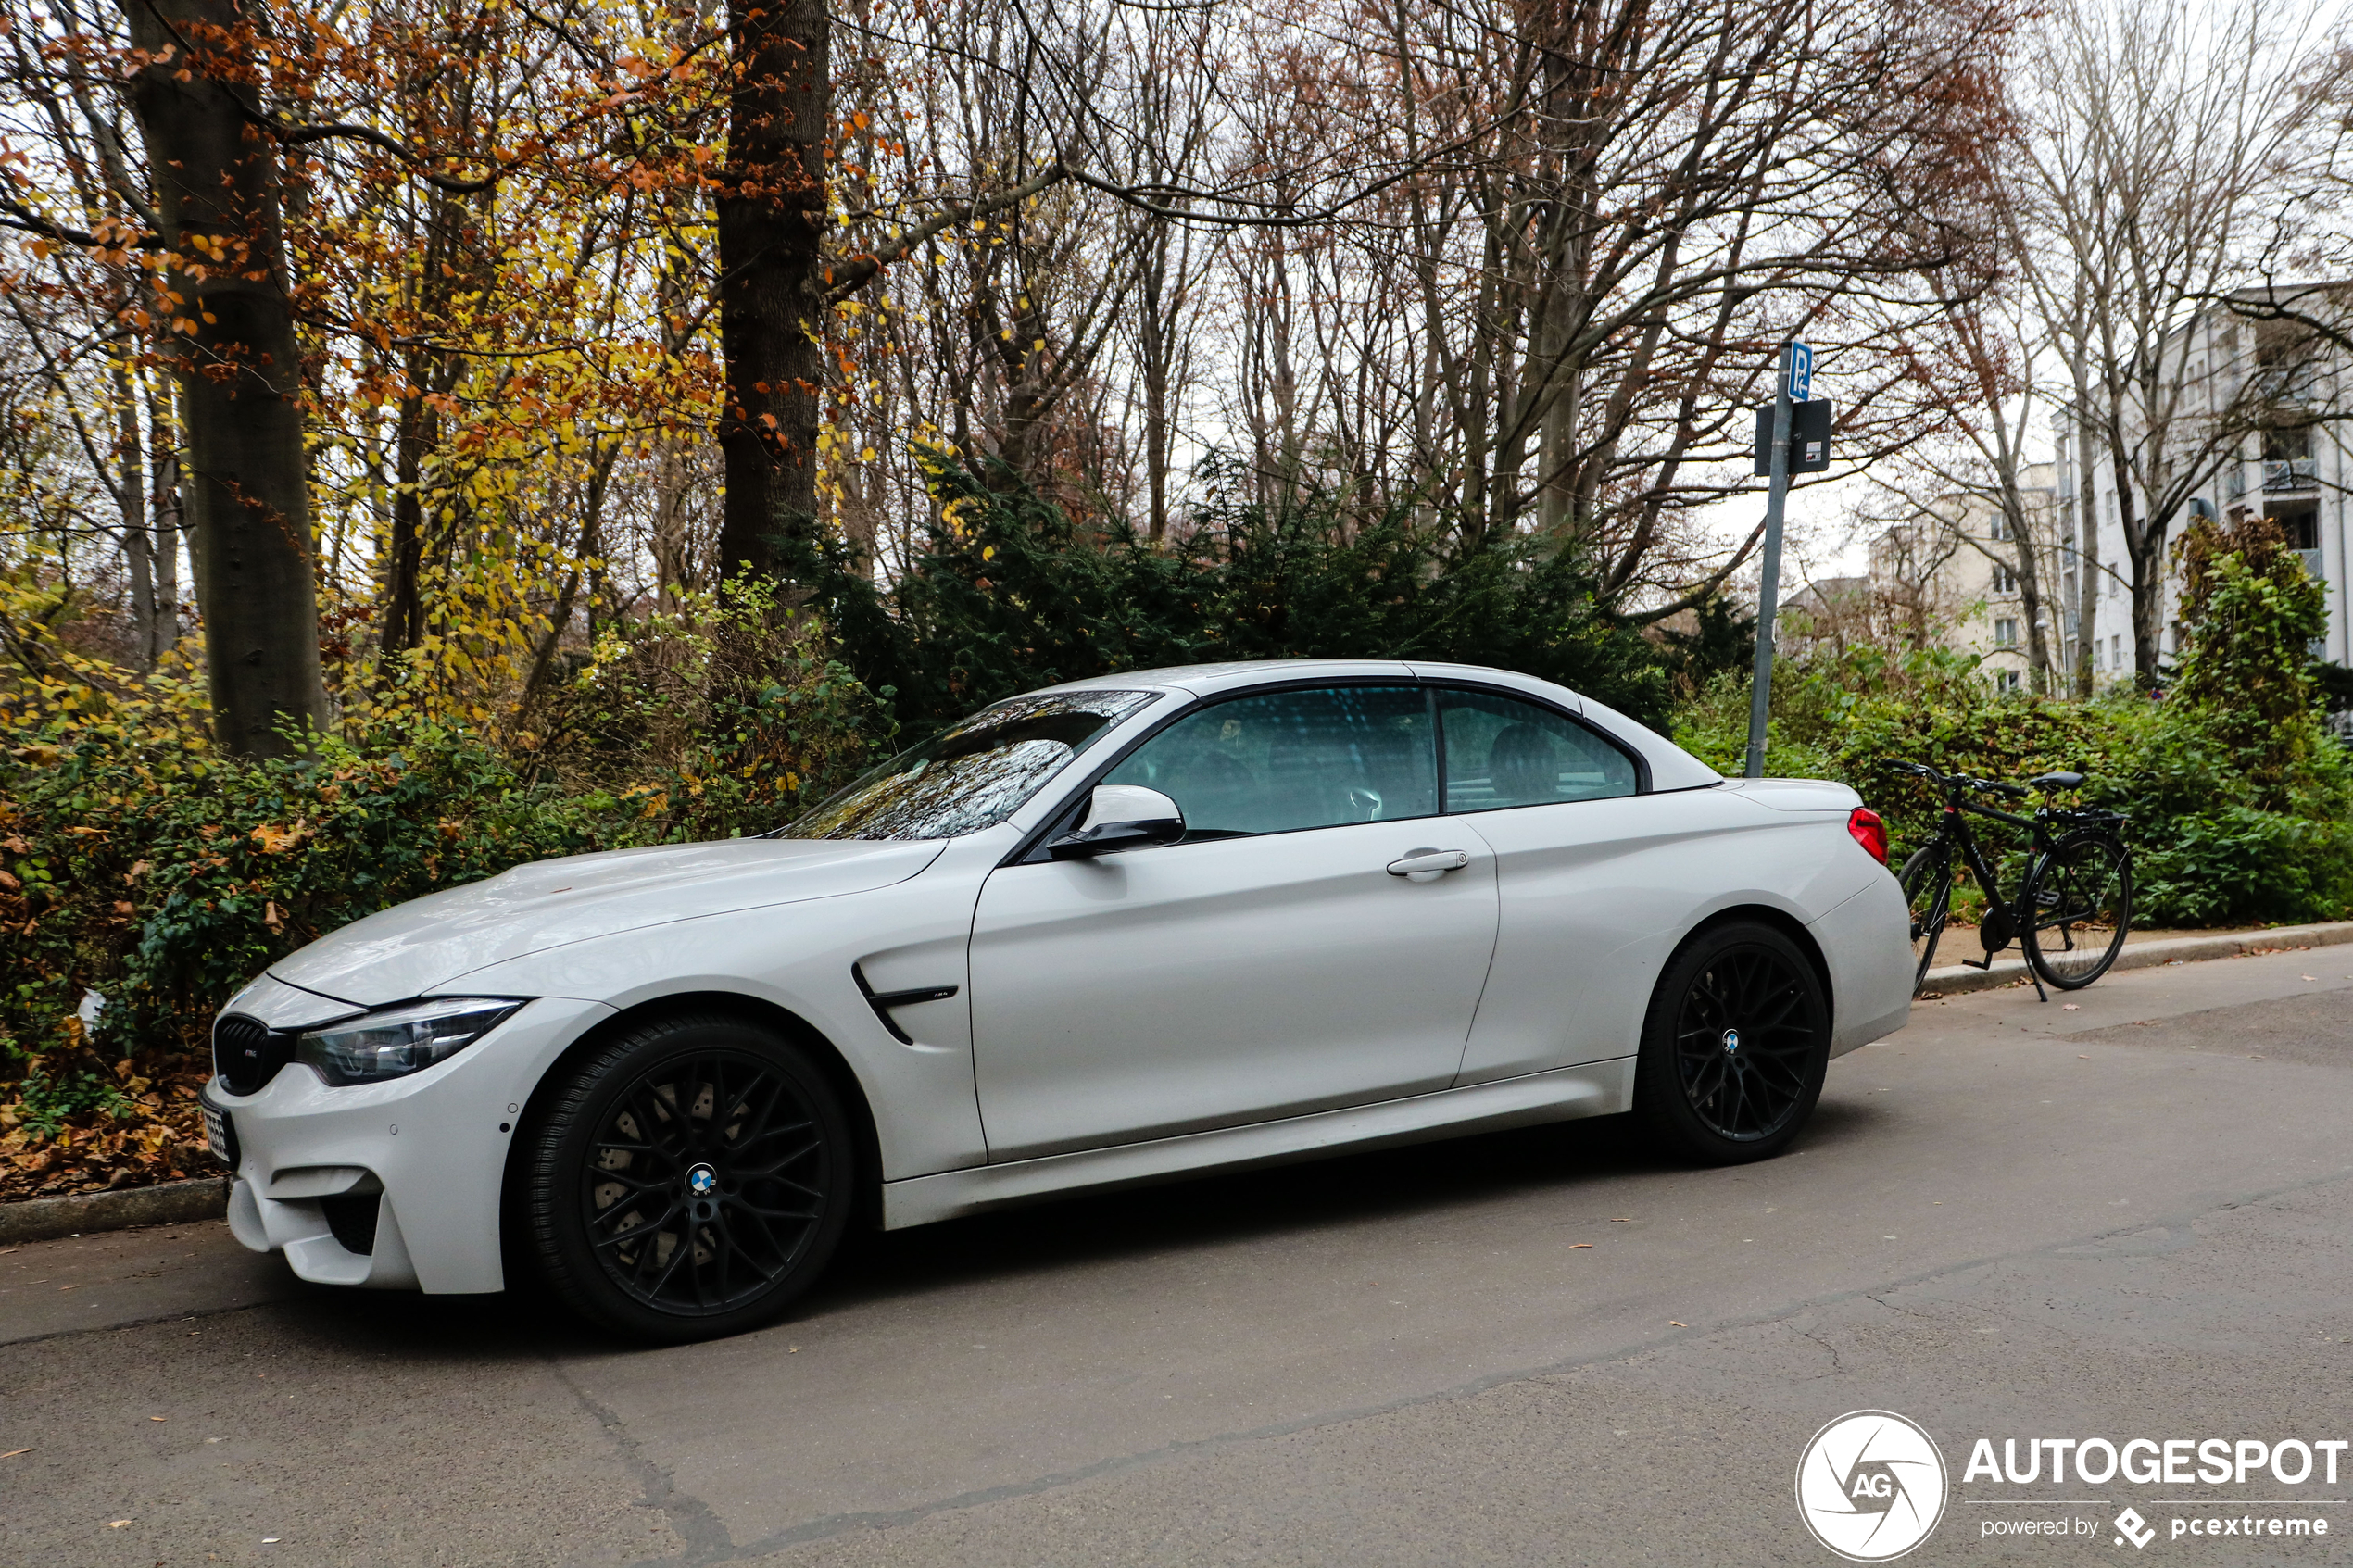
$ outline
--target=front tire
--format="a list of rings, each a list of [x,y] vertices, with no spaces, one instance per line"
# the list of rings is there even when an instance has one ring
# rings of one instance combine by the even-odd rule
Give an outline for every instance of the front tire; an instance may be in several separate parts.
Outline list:
[[[774,1319],[811,1285],[837,1248],[852,1206],[857,1173],[853,1143],[838,1096],[809,1056],[772,1032],[736,1018],[697,1014],[648,1022],[606,1042],[573,1070],[530,1130],[523,1166],[528,1241],[539,1269],[555,1296],[591,1323],[632,1336],[675,1342],[730,1336]]]
[[[1915,960],[1915,995],[1919,991],[1932,962],[1938,942],[1949,919],[1953,879],[1953,848],[1941,837],[1919,849],[1905,862],[1898,878],[1909,911],[1911,938]]]
[[[1810,1118],[1823,1085],[1831,1041],[1830,1010],[1822,984],[1810,960],[1788,935],[1763,922],[1740,922],[1707,930],[1685,945],[1663,972],[1647,1014],[1637,1068],[1635,1109],[1671,1153],[1700,1164],[1733,1164],[1770,1158],[1789,1147]]]

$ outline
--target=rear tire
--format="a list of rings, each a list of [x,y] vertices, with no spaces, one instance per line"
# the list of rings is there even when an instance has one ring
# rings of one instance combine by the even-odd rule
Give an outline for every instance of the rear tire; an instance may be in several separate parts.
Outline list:
[[[2120,843],[2105,834],[2087,834],[2061,840],[2038,867],[2021,900],[2033,917],[2022,937],[2029,962],[2046,983],[2060,989],[2080,989],[2095,982],[2112,966],[2130,932],[2133,895],[2130,856]]]
[[[1829,1059],[1831,1019],[1822,983],[1808,957],[1781,931],[1761,922],[1737,922],[1705,931],[1678,951],[1662,974],[1647,1013],[1637,1070],[1635,1110],[1671,1153],[1696,1163],[1722,1165],[1764,1160],[1782,1152],[1803,1129],[1818,1099]]]
[[[608,1041],[573,1068],[528,1132],[522,1167],[528,1247],[551,1292],[569,1308],[598,1325],[635,1337],[675,1343],[733,1335],[774,1319],[813,1282],[837,1248],[856,1197],[858,1167],[848,1120],[825,1074],[800,1050],[767,1029],[724,1015],[698,1014],[651,1022]]]

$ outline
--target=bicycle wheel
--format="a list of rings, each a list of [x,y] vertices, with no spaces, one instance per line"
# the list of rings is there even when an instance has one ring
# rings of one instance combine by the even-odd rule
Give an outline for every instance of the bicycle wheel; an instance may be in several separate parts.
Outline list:
[[[1898,878],[1909,909],[1911,940],[1916,960],[1916,991],[1929,970],[1939,939],[1949,918],[1952,888],[1953,847],[1947,840],[1940,837],[1913,854],[1903,866]]]
[[[2130,855],[2118,840],[2105,834],[2084,834],[2061,840],[2036,868],[2020,902],[2034,914],[2022,937],[2029,961],[2046,983],[2060,989],[2078,989],[2092,984],[2112,965],[2129,933],[2133,907]]]

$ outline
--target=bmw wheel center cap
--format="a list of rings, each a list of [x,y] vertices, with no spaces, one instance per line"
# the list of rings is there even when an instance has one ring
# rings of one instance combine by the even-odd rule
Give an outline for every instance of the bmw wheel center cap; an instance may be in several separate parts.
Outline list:
[[[1729,1029],[1724,1032],[1722,1038],[1724,1048],[1728,1054],[1736,1053],[1740,1047],[1740,1036],[1737,1029]]]
[[[686,1173],[686,1184],[689,1191],[698,1198],[711,1196],[717,1184],[716,1173],[710,1164],[696,1164]]]

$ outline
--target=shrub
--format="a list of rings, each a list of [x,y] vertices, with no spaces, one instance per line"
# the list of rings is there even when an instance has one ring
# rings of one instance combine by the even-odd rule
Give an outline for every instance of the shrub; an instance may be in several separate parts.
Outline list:
[[[60,671],[0,713],[0,918],[10,930],[0,976],[0,1190],[65,1190],[127,1171],[157,1179],[193,1160],[195,1088],[204,1077],[209,1018],[238,985],[303,943],[382,908],[550,855],[768,830],[840,782],[867,758],[874,706],[841,666],[823,657],[807,623],[752,596],[614,632],[580,675],[539,706],[509,748],[471,729],[411,719],[363,728],[352,739],[316,738],[296,757],[252,761],[220,759],[205,745],[202,695],[172,674],[109,691]]]
[[[1667,681],[1656,648],[1599,610],[1590,574],[1573,553],[1546,550],[1513,534],[1456,553],[1405,509],[1353,520],[1328,495],[1276,513],[1253,505],[1220,504],[1202,508],[1184,540],[1156,549],[1115,521],[1087,527],[997,469],[989,476],[1001,489],[940,458],[932,471],[942,508],[920,555],[887,587],[844,552],[805,556],[799,565],[847,664],[907,722],[930,727],[1006,696],[1057,682],[1164,665],[1293,657],[1416,658],[1502,665],[1565,684],[1656,725],[1667,721]]]
[[[793,817],[892,746],[893,728],[870,694],[829,650],[821,628],[809,615],[780,613],[773,585],[754,585],[688,596],[679,609],[605,628],[585,667],[527,713],[512,746],[524,778],[557,781],[598,815],[620,813],[658,821],[657,840],[706,839],[766,831]]]
[[[2253,923],[2342,918],[2353,905],[2353,763],[2333,744],[2299,743],[2279,772],[2268,777],[2250,765],[2246,728],[2231,704],[2113,695],[2084,703],[1994,692],[1974,672],[1974,659],[1934,648],[1894,657],[1867,648],[1777,665],[1768,726],[1768,771],[1776,775],[1824,777],[1849,784],[1888,820],[1896,861],[1932,833],[1942,797],[1923,781],[1890,770],[1891,760],[1925,761],[1945,771],[2015,780],[2062,768],[2088,774],[2081,803],[2127,813],[2137,877],[2136,921],[2145,925]],[[1740,772],[1745,743],[1747,682],[1728,672],[1679,712],[1676,738],[1725,773]],[[1981,819],[1974,824],[1987,844],[2007,847],[2005,880],[2019,875],[2021,836]],[[1961,909],[1968,914],[1979,896],[1963,889]],[[2317,724],[2309,711],[2286,721]]]
[[[2308,649],[2327,630],[2326,595],[2287,546],[2276,521],[2253,516],[2226,531],[2206,518],[2195,521],[2174,548],[2183,574],[2182,608],[2187,636],[2172,694],[2173,700],[2200,710],[2207,733],[2228,747],[2264,808],[2279,810],[2328,739],[2316,709],[2317,687]]]

